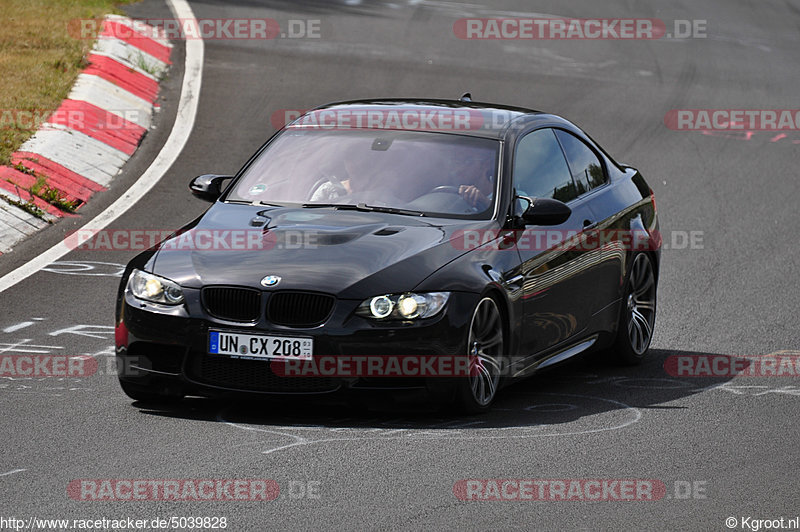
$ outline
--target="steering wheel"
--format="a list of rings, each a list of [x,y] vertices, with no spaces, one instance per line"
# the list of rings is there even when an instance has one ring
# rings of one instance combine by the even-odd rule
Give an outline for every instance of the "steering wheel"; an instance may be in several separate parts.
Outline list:
[[[313,200],[313,197],[320,187],[329,182],[333,187],[333,191],[335,195],[334,199],[349,194],[346,188],[339,178],[334,175],[324,175],[314,183],[314,184],[310,189],[308,196],[308,201],[320,201],[318,200]],[[328,200],[332,198],[327,197],[323,200]]]
[[[429,194],[432,193],[442,192],[446,193],[459,194],[459,188],[454,186],[437,186],[430,191]]]

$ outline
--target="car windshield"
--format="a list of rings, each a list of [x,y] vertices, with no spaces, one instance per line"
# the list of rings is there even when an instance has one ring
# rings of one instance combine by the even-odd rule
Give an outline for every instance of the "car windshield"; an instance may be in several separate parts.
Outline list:
[[[418,214],[463,218],[485,218],[491,215],[496,197],[498,157],[500,142],[495,140],[443,133],[368,129],[362,130],[314,130],[289,128],[281,134],[252,162],[225,199],[253,203],[302,205],[308,208],[345,205],[388,210],[398,209],[400,214]]]

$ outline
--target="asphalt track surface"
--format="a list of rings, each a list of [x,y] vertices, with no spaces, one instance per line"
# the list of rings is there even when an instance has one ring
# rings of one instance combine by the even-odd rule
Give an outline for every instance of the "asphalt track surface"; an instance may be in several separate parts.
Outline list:
[[[800,255],[793,234],[799,223],[798,132],[715,135],[669,130],[662,119],[670,109],[796,109],[800,2],[771,0],[615,1],[458,2],[428,1],[191,1],[198,18],[274,18],[283,26],[291,19],[320,19],[321,39],[207,40],[198,118],[188,144],[161,182],[111,227],[125,229],[176,229],[208,207],[188,194],[187,179],[204,172],[233,173],[272,132],[271,115],[282,109],[303,109],[334,100],[388,96],[453,98],[468,90],[479,100],[526,106],[560,114],[577,122],[615,157],[638,167],[655,190],[663,230],[669,239],[697,230],[703,239],[690,250],[672,244],[663,254],[656,332],[649,361],[639,367],[622,369],[579,360],[506,389],[489,415],[463,417],[427,410],[424,402],[369,399],[358,408],[340,402],[224,403],[192,398],[176,409],[151,408],[124,397],[109,366],[113,349],[113,305],[119,269],[135,252],[75,251],[60,260],[112,264],[71,267],[55,265],[0,293],[0,351],[38,350],[58,354],[94,354],[100,374],[82,379],[0,378],[0,517],[83,518],[226,516],[229,530],[280,528],[465,529],[720,530],[728,517],[760,519],[800,516],[798,501],[800,380],[791,377],[675,378],[663,369],[666,358],[676,354],[758,355],[800,348],[797,336]],[[708,20],[707,37],[650,41],[466,41],[453,37],[453,22],[460,17],[530,16],[534,13],[585,18],[647,18]],[[85,479],[265,478],[277,481],[282,494],[272,502],[99,502],[71,500],[65,488],[72,480]],[[494,478],[561,479],[658,479],[667,489],[656,501],[460,501],[452,492],[457,480]],[[53,226],[0,259],[0,275],[39,254],[119,196],[149,165],[171,129],[182,76],[182,47],[177,46],[157,124],[110,191],[102,194],[77,218]],[[166,18],[171,15],[162,0],[147,0],[127,8],[133,17]],[[299,486],[311,483],[319,498],[299,497]]]

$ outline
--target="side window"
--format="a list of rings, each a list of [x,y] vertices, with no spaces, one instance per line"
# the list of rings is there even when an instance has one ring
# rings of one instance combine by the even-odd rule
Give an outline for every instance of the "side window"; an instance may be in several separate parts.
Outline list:
[[[575,199],[578,194],[562,151],[552,129],[544,129],[531,132],[517,142],[513,172],[514,186],[518,194],[533,197],[552,198],[565,202]]]
[[[561,130],[556,130],[555,133],[564,149],[574,180],[577,185],[579,194],[582,194],[596,187],[601,185],[605,182],[605,178],[602,165],[600,161],[593,151],[582,141],[573,135]]]

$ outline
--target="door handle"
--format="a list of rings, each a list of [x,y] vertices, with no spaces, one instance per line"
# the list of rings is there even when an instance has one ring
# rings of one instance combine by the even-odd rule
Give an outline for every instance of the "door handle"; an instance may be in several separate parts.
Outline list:
[[[585,219],[583,222],[583,229],[586,230],[595,228],[597,226],[597,222],[593,222],[589,219]]]
[[[503,285],[504,283],[505,287],[513,291],[517,290],[521,288],[524,280],[524,275],[519,275],[515,276],[510,279],[504,280]]]

